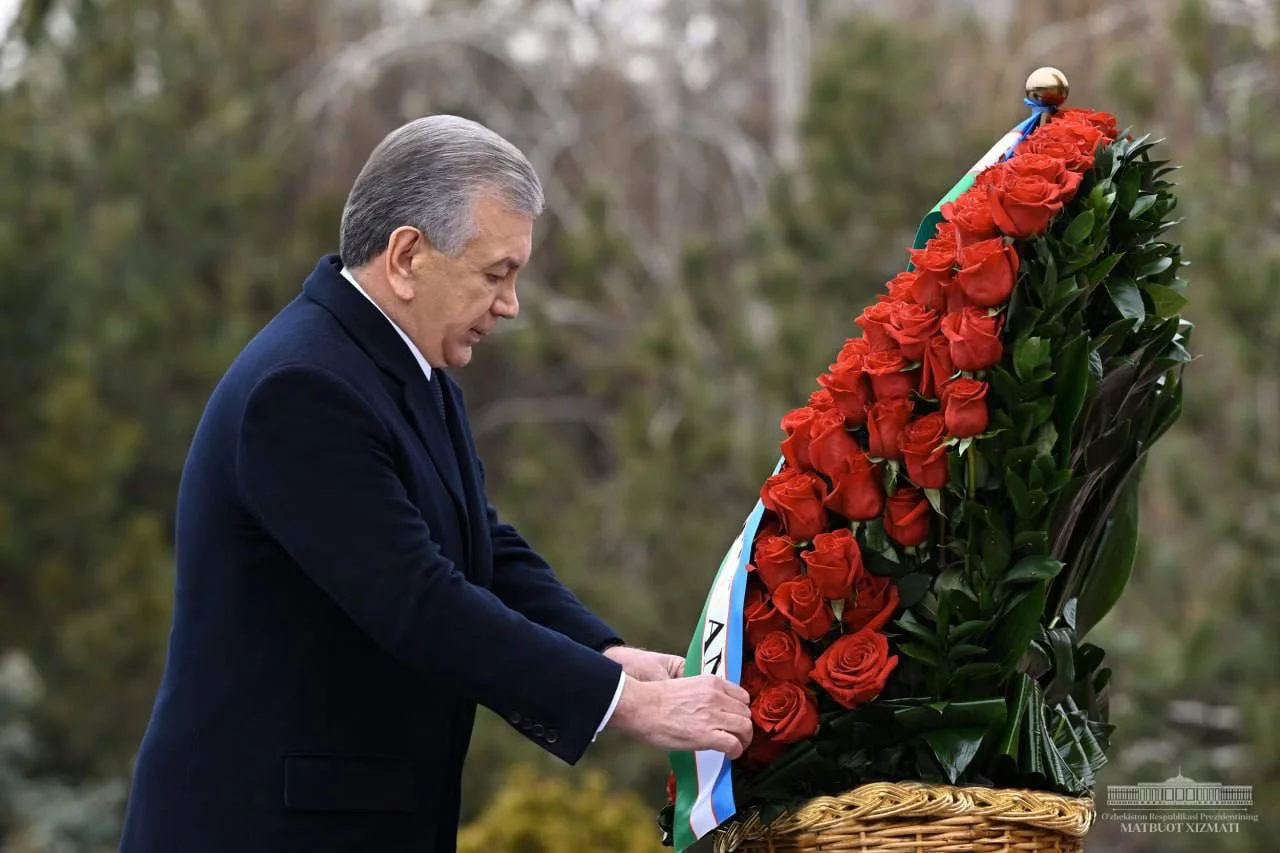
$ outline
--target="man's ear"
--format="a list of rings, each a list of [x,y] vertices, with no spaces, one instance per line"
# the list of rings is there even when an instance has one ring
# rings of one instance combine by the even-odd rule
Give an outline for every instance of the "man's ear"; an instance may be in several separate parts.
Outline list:
[[[410,226],[401,226],[393,231],[389,238],[387,250],[384,254],[385,274],[393,293],[402,300],[409,301],[416,295],[416,274],[427,261],[427,256],[431,247],[424,235],[417,229]]]

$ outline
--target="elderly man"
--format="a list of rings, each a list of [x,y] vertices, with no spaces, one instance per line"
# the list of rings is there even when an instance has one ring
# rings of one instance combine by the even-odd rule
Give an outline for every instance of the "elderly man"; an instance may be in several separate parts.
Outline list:
[[[523,154],[491,130],[457,117],[433,116],[406,124],[380,142],[356,180],[342,216],[340,255],[321,259],[297,297],[244,348],[213,393],[190,448],[178,498],[176,599],[168,662],[138,759],[122,840],[123,853],[446,852],[456,847],[462,769],[478,704],[497,713],[534,743],[568,763],[576,762],[603,729],[617,729],[661,749],[743,752],[752,734],[746,691],[715,677],[680,678],[681,659],[631,648],[560,584],[549,566],[489,504],[460,389],[446,373],[469,363],[474,345],[517,312],[516,280],[530,256],[532,224],[544,205],[540,183]]]

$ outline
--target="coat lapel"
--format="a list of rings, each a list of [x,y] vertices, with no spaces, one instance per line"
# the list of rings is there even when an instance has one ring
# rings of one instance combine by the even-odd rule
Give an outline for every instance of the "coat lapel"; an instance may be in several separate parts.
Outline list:
[[[467,506],[458,459],[448,428],[438,412],[425,376],[412,354],[381,312],[341,276],[341,260],[336,254],[322,257],[304,284],[304,293],[329,310],[373,361],[398,380],[404,390],[405,415],[421,440],[447,488],[459,518],[470,528]]]
[[[455,453],[455,458],[462,464],[461,473],[466,506],[466,516],[469,520],[469,555],[475,582],[486,587],[492,582],[492,558],[491,547],[488,542],[489,535],[487,507],[480,481],[474,449],[470,441],[466,415],[461,400],[461,393],[448,375],[441,370],[440,378],[444,394],[445,406],[451,420],[449,431]]]
[[[421,439],[449,491],[459,517],[465,522],[469,517],[458,456],[445,421],[441,417],[425,377],[420,371],[416,381],[408,381],[405,388],[406,406],[411,424]]]

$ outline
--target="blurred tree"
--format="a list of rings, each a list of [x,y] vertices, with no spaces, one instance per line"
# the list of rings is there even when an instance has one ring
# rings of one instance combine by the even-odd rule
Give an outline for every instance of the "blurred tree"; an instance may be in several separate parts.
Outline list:
[[[272,4],[271,14],[255,3],[172,4],[141,0],[71,5],[44,18],[48,37],[30,40],[18,81],[0,94],[0,198],[14,214],[0,224],[0,264],[5,270],[0,327],[0,362],[12,368],[0,372],[5,407],[0,419],[0,533],[0,643],[30,650],[50,688],[36,715],[50,768],[77,775],[97,770],[121,772],[140,737],[163,660],[170,587],[171,507],[186,444],[209,389],[238,347],[301,276],[322,245],[298,193],[304,159],[290,150],[298,141],[275,113],[284,103],[272,82],[309,49],[304,4]],[[329,205],[322,220],[329,229],[336,215]]]
[[[17,651],[0,654],[0,849],[10,853],[108,853],[117,849],[120,818],[126,787],[124,780],[116,779],[73,786],[52,779],[32,778],[28,769],[40,752],[28,717],[42,695],[43,685],[29,658]]]
[[[663,851],[652,808],[634,794],[614,791],[614,787],[602,773],[589,773],[583,778],[571,781],[555,778],[540,778],[526,766],[518,765],[506,770],[502,785],[480,815],[459,833],[458,853],[560,853],[564,851],[607,851],[611,853],[659,853]]]

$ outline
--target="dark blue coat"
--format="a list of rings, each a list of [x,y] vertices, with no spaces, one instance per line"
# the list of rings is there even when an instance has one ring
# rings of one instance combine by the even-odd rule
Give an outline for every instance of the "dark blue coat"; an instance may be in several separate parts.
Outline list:
[[[443,853],[454,850],[460,803],[460,780],[477,704],[489,707],[545,750],[572,764],[585,752],[613,698],[622,670],[597,650],[619,639],[568,592],[514,528],[501,522],[486,498],[483,467],[475,453],[459,388],[441,372],[448,422],[441,418],[426,378],[392,325],[339,272],[337,256],[323,257],[297,297],[242,351],[214,392],[194,437],[181,482],[177,511],[175,611],[166,668],[134,774],[121,849],[127,853],[321,853],[332,851]]]

